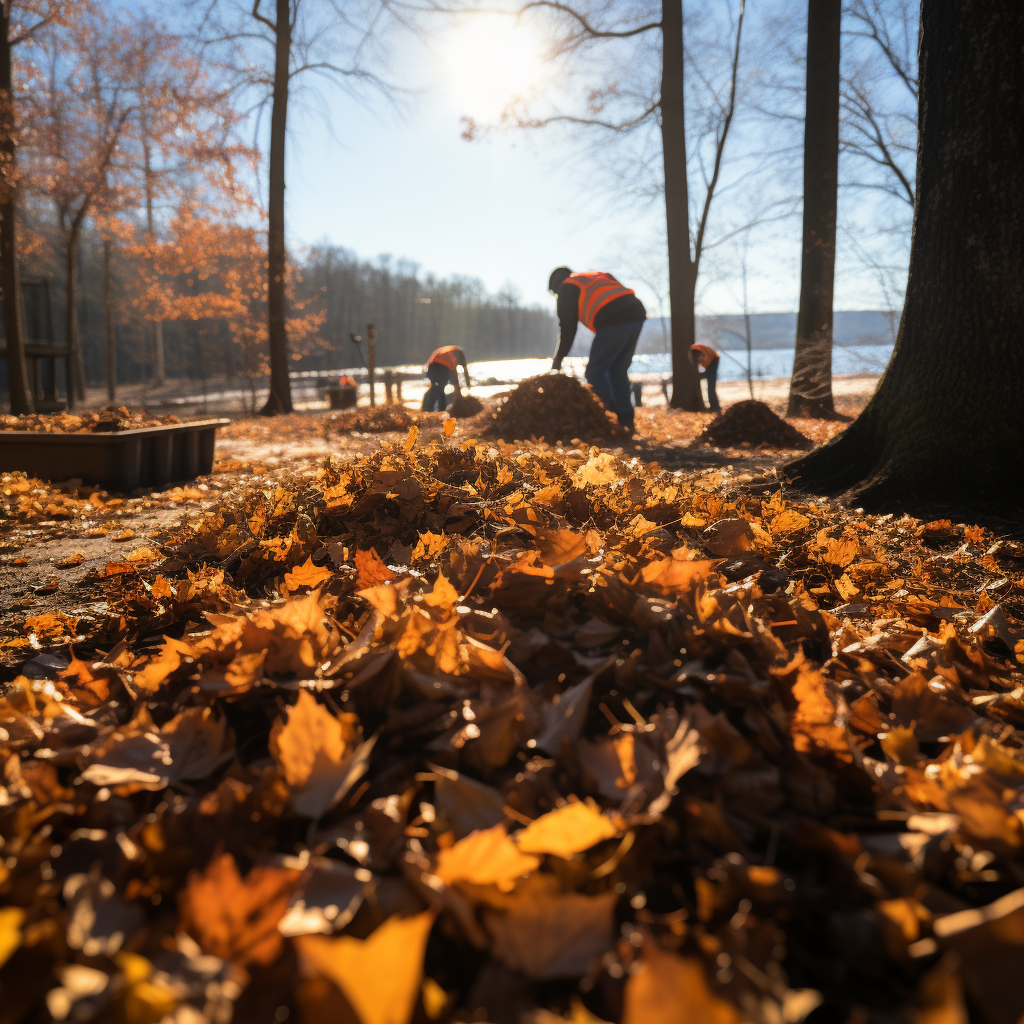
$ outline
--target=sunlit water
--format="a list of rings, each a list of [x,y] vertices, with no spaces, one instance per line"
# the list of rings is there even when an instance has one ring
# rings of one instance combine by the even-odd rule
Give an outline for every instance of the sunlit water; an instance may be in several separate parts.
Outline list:
[[[470,372],[474,393],[482,397],[507,389],[509,383],[547,372],[551,366],[551,358],[519,358],[502,360],[470,361]],[[885,345],[852,345],[833,347],[833,374],[877,374],[885,370],[892,353],[892,347]],[[792,373],[794,349],[755,349],[751,359],[751,376],[756,382],[776,378],[788,379]],[[633,380],[658,381],[671,375],[671,356],[667,353],[636,355],[629,370]],[[746,380],[747,375],[747,356],[744,350],[723,350],[721,354],[718,379],[724,381]],[[585,375],[586,357],[573,357],[564,360],[563,368],[581,378]],[[423,366],[410,364],[392,368],[399,372],[414,375],[423,374]],[[421,394],[423,389],[410,381],[402,388],[405,395]],[[362,367],[347,371],[359,373]]]

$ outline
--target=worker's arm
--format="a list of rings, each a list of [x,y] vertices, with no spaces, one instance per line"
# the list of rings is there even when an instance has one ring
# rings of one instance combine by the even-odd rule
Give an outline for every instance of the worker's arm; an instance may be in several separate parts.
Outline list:
[[[559,323],[559,341],[553,360],[552,366],[553,370],[559,370],[565,357],[571,349],[576,335],[578,323],[578,312],[580,291],[577,285],[565,283],[558,289],[557,312]]]
[[[460,349],[457,354],[457,366],[461,365],[463,371],[467,390],[471,388],[470,375],[469,377],[468,366],[464,352]]]

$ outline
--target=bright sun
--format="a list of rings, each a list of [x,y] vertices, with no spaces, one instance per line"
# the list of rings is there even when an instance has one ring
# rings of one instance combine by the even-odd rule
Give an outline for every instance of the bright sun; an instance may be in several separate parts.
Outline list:
[[[446,76],[450,81],[457,100],[467,115],[483,120],[495,120],[509,101],[522,94],[538,81],[543,69],[542,45],[539,37],[510,18],[497,15],[480,15],[452,30],[443,54]]]

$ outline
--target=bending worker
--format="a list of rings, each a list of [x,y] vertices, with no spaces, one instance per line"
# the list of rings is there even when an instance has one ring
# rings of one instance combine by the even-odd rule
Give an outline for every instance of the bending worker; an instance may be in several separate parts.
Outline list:
[[[464,372],[466,388],[471,386],[465,354],[458,346],[450,345],[441,347],[434,351],[427,362],[426,375],[430,383],[422,404],[422,411],[444,411],[447,404],[445,389],[450,382],[458,394],[459,390],[457,367],[461,366]]]
[[[695,363],[698,367],[698,373],[702,373],[707,382],[708,400],[711,411],[717,413],[721,411],[716,391],[717,373],[720,360],[719,353],[709,346],[697,343],[691,346],[690,353],[691,362]]]
[[[557,296],[557,311],[559,323],[559,342],[551,367],[557,371],[572,346],[579,322],[594,333],[585,376],[605,407],[615,414],[623,427],[633,432],[634,416],[628,372],[646,316],[646,309],[632,290],[625,287],[612,274],[596,271],[572,272],[568,267],[559,267],[549,277],[549,290]]]

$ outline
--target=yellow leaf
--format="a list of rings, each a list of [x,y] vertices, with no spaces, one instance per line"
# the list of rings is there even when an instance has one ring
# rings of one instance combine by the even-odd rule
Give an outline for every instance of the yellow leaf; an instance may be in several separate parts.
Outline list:
[[[409,429],[409,430],[404,446],[405,451],[411,451],[415,445],[419,434],[419,427],[414,424]]]
[[[448,993],[433,978],[425,977],[422,984],[421,995],[424,1009],[429,1019],[434,1020],[439,1019],[448,1006],[449,998]]]
[[[823,562],[844,568],[851,564],[860,552],[860,546],[857,538],[828,538],[825,543],[825,551],[821,558]]]
[[[643,581],[664,594],[677,594],[690,593],[699,582],[710,574],[715,563],[711,560],[682,560],[671,558],[662,558],[653,561],[644,567],[641,574]]]
[[[845,573],[836,580],[836,588],[840,595],[844,600],[848,600],[860,593],[859,589],[853,582],[848,575]]]
[[[143,547],[129,552],[127,556],[127,561],[134,564],[161,560],[164,557],[157,551],[148,547]]]
[[[296,704],[289,708],[285,719],[278,719],[271,730],[270,751],[287,783],[293,790],[292,805],[297,812],[312,817],[318,817],[332,805],[335,795],[345,780],[354,748],[358,740],[357,717],[349,712],[336,717],[306,690],[301,690]]]
[[[798,532],[810,524],[809,517],[790,509],[779,513],[771,521],[771,532],[777,536],[784,536]]]
[[[21,945],[22,937],[21,927],[25,917],[25,911],[19,907],[0,908],[0,968],[5,964]]]
[[[697,959],[681,957],[663,950],[649,939],[644,944],[644,958],[627,980],[624,996],[623,1024],[738,1024],[741,1018],[736,1008],[715,994],[709,987],[703,966]]]
[[[577,486],[609,484],[614,482],[618,477],[615,457],[608,453],[599,453],[592,458],[574,474],[574,481]]]
[[[431,606],[447,612],[458,602],[459,596],[458,592],[443,574],[439,574],[432,591],[424,597],[424,601]]]
[[[408,1024],[414,1010],[422,983],[423,961],[428,937],[434,921],[434,912],[429,910],[410,918],[390,917],[364,941],[346,935],[336,939],[320,936],[303,936],[294,939],[304,970],[326,977],[339,987],[363,1024]]]
[[[434,557],[449,544],[449,538],[442,533],[437,534],[427,531],[418,535],[418,541],[410,556],[410,562],[415,562],[421,559]]]
[[[393,579],[396,575],[382,560],[373,547],[366,551],[357,550],[355,554],[355,563],[358,574],[357,585],[357,590],[369,589]]]
[[[456,424],[454,419],[449,418],[444,423],[444,433],[449,439],[454,433]]]
[[[824,678],[819,670],[804,665],[799,671],[791,692],[798,703],[790,728],[794,747],[798,752],[809,753],[818,750],[829,750],[849,756],[849,749],[844,729],[835,723],[836,710],[826,690]]]
[[[165,641],[158,654],[151,659],[142,670],[135,673],[133,681],[136,687],[143,692],[152,693],[174,672],[181,666],[183,658],[193,656],[191,645],[174,638],[165,636]]]
[[[292,592],[302,586],[314,588],[331,579],[334,575],[330,570],[315,565],[310,555],[304,564],[285,574],[284,581],[287,589]]]
[[[551,811],[541,816],[515,835],[517,845],[523,852],[537,854],[550,854],[567,859],[615,835],[618,831],[612,821],[589,804],[576,801]]]
[[[450,847],[439,851],[435,874],[447,884],[460,881],[483,885],[494,884],[503,892],[511,891],[517,879],[541,866],[539,858],[527,855],[508,837],[504,824],[499,824],[491,828],[474,831]]]

